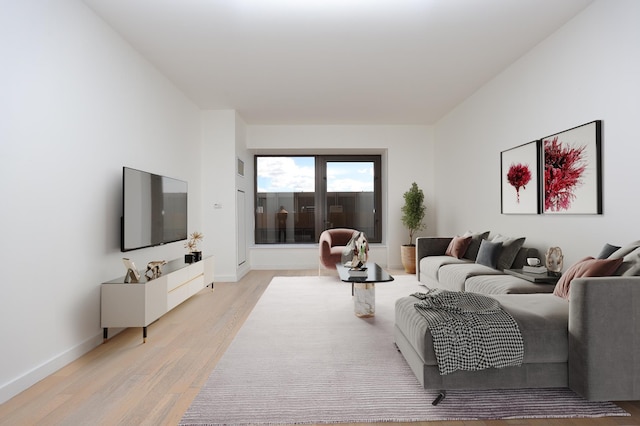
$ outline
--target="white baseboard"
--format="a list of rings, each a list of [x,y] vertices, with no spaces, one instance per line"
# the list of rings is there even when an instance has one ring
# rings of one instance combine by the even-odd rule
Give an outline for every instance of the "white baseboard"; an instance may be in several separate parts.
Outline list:
[[[101,344],[103,340],[102,331],[97,335],[90,338],[36,367],[19,377],[0,386],[0,404],[5,402],[67,365]]]

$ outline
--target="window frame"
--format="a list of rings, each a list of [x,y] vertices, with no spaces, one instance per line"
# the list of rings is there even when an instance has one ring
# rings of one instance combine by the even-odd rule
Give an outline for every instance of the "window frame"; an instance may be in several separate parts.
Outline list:
[[[374,210],[373,214],[374,228],[374,235],[366,235],[370,243],[382,243],[382,235],[382,154],[354,154],[342,155],[334,154],[326,155],[304,154],[266,154],[254,155],[254,204],[258,207],[258,164],[259,158],[278,157],[294,158],[299,157],[314,157],[315,171],[314,192],[315,212],[322,212],[322,214],[316,214],[314,218],[315,235],[313,243],[318,243],[320,233],[325,229],[325,223],[327,223],[327,182],[326,169],[327,163],[336,162],[362,162],[373,163],[374,174],[373,181]],[[259,242],[257,220],[254,221],[254,244],[262,246],[274,244],[278,242]],[[299,242],[293,241],[278,244],[294,245],[309,243],[304,241]],[[254,220],[257,214],[257,208],[254,212]]]

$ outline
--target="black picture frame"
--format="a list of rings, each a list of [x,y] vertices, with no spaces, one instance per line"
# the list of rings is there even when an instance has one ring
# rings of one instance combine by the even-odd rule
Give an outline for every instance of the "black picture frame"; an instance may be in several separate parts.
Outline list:
[[[541,198],[542,210],[544,214],[602,214],[602,120],[596,120],[543,138],[541,144]]]
[[[536,140],[501,152],[501,214],[537,214],[541,212],[540,189],[540,152],[541,140]]]

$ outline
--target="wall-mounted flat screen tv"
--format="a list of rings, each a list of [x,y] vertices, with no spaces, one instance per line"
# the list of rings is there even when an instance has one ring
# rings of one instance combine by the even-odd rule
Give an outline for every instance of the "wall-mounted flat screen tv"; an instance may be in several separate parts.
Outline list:
[[[123,197],[122,202],[123,208],[121,230],[121,251],[128,251],[148,247],[156,246],[187,239],[187,211],[188,183],[184,181],[123,166]]]

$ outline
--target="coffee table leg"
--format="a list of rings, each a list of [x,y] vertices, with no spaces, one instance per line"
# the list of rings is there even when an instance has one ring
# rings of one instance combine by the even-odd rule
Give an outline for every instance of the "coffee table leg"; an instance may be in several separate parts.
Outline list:
[[[375,314],[375,283],[356,283],[351,284],[353,285],[353,295],[355,315],[359,317],[373,317]]]

